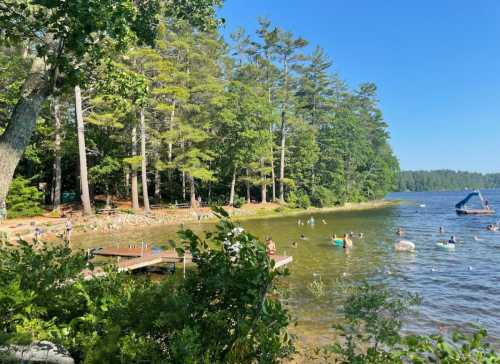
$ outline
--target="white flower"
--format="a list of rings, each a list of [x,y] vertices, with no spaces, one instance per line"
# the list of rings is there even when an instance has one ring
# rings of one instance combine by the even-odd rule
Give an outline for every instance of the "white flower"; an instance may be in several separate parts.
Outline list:
[[[234,229],[233,227],[232,233],[236,236],[237,236],[244,232],[244,229],[241,227],[235,227]]]

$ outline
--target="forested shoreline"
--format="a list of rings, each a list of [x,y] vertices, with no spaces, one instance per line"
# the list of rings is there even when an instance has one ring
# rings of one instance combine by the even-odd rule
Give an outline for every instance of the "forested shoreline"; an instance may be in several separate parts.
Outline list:
[[[401,192],[408,191],[416,192],[429,191],[461,190],[466,189],[477,189],[500,188],[500,173],[494,173],[486,174],[462,171],[444,170],[433,170],[431,171],[401,171],[398,176],[397,191]]]
[[[130,200],[132,209],[150,211],[150,204],[186,202],[195,207],[199,202],[234,205],[249,202],[286,202],[295,207],[327,206],[378,199],[393,189],[399,167],[388,141],[387,125],[378,104],[375,85],[367,82],[352,90],[334,71],[331,60],[320,47],[308,47],[308,41],[264,19],[259,19],[256,34],[248,34],[241,28],[225,41],[217,27],[206,27],[171,16],[161,18],[148,46],[138,41],[130,42],[126,51],[116,47],[115,40],[102,37],[100,45],[86,45],[91,53],[75,61],[75,50],[61,55],[58,61],[50,57],[51,48],[38,39],[29,39],[23,47],[15,46],[8,33],[0,35],[4,42],[0,52],[0,135],[0,153],[4,160],[1,171],[0,211],[3,205],[13,163],[9,150],[19,153],[22,146],[14,145],[16,118],[41,47],[46,47],[45,61],[56,69],[58,78],[52,80],[50,95],[40,102],[40,110],[29,139],[22,133],[26,146],[15,171],[16,184],[5,201],[12,215],[33,214],[41,203],[57,211],[61,203],[81,198],[84,213],[91,213],[97,195],[110,206],[114,198]]]

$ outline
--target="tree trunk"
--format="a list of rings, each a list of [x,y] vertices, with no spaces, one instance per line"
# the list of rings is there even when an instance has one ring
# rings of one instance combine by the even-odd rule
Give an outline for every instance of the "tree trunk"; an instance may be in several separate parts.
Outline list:
[[[33,62],[30,74],[24,83],[20,98],[14,109],[9,122],[5,131],[0,137],[0,221],[6,217],[6,199],[9,187],[18,163],[30,141],[33,130],[36,124],[36,120],[44,102],[47,99],[51,92],[50,86],[43,62],[37,60]]]
[[[60,109],[59,100],[56,98],[53,103],[54,127],[55,138],[54,143],[54,167],[53,174],[54,172],[53,205],[53,209],[57,211],[60,207],[61,199],[61,181],[62,177],[61,170],[61,130]]]
[[[229,205],[232,206],[234,205],[235,194],[236,176],[236,167],[234,167],[232,177],[230,188],[230,194],[229,201]]]
[[[191,208],[195,208],[197,204],[196,198],[195,185],[194,177],[193,177],[190,175],[186,176],[188,177],[190,188],[190,204]]]
[[[289,96],[288,75],[288,61],[285,56],[284,65],[284,81],[285,95],[283,104],[283,108],[281,116],[281,135],[280,158],[280,174],[279,189],[280,187],[279,195],[279,199],[280,203],[284,203],[284,189],[285,167],[285,157],[286,135],[286,123],[288,103]]]
[[[127,171],[124,175],[125,192],[125,196],[123,197],[128,198],[130,195],[130,172]]]
[[[140,208],[139,204],[138,191],[138,186],[137,169],[133,165],[131,172],[131,187],[132,203],[132,207],[135,211],[136,210]],[[132,129],[132,157],[138,156],[137,155],[137,128],[134,126]]]
[[[77,124],[77,133],[79,150],[80,172],[81,200],[82,201],[83,213],[84,215],[88,215],[92,214],[88,182],[87,169],[86,149],[85,144],[85,136],[82,107],[81,91],[79,86],[75,86],[75,109]]]
[[[267,183],[266,176],[265,172],[261,172],[262,183],[261,188],[261,203],[267,203]],[[264,168],[265,163],[263,159],[261,159],[261,167]]]
[[[105,188],[106,196],[106,206],[104,206],[108,209],[111,208],[112,204],[112,199],[108,184],[107,186],[106,184]]]
[[[172,109],[170,117],[169,128],[169,130],[172,134],[174,124],[175,112],[176,105],[176,101],[174,100],[172,104]],[[169,141],[168,146],[168,158],[170,164],[172,161],[172,153],[173,145],[171,141]]]
[[[285,117],[286,116],[282,115],[281,137],[280,156],[280,164],[279,187],[279,199],[280,203],[284,203],[284,186],[285,164],[285,147],[286,143],[285,126]]]
[[[155,168],[154,185],[154,198],[156,203],[160,203],[161,201],[161,175],[160,170],[159,170]]]
[[[247,167],[246,172],[247,179],[246,182],[246,199],[248,204],[252,203],[251,202],[251,191],[250,182],[248,178],[249,176],[249,171]]]
[[[145,120],[144,109],[145,108],[141,107],[140,114],[140,122],[141,144],[141,176],[143,196],[144,212],[149,214],[150,208],[148,192],[147,173],[147,166],[146,143],[146,131]]]

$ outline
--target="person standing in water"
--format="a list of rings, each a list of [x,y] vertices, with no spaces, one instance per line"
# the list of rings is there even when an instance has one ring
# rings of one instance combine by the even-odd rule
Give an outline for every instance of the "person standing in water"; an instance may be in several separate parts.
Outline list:
[[[345,233],[343,239],[343,247],[344,249],[348,249],[352,248],[353,244],[351,239],[349,238],[349,234]]]
[[[441,226],[439,228],[439,233],[442,234],[444,233],[444,228],[445,227]]]
[[[276,246],[273,240],[272,241],[272,237],[268,237],[266,240],[267,253],[268,255],[272,255],[276,254]]]

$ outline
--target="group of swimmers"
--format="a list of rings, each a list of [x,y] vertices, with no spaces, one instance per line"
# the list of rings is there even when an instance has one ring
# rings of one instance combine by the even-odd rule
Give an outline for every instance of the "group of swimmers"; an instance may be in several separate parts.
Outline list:
[[[451,235],[450,239],[446,241],[446,240],[441,243],[443,244],[455,244],[457,243],[457,239],[455,235]],[[405,234],[405,230],[401,227],[398,227],[396,231],[396,233],[398,236],[402,236]],[[445,233],[445,230],[443,226],[440,226],[438,230],[439,234],[441,234]]]
[[[487,230],[490,231],[495,232],[499,230],[500,226],[499,226],[500,224],[498,223],[494,224],[491,224],[487,225]]]

